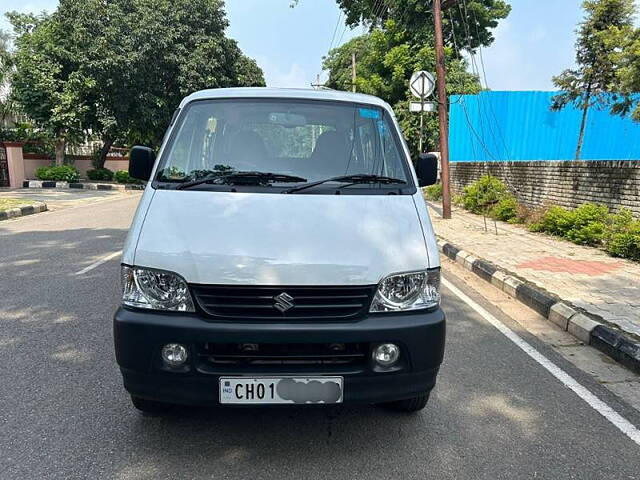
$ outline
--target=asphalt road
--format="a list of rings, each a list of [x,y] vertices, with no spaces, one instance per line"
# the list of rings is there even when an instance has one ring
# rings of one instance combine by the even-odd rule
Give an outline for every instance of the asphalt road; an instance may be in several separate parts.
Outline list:
[[[640,479],[640,447],[459,299],[445,290],[444,307],[448,317],[448,346],[440,377],[427,409],[416,415],[401,415],[373,407],[340,408],[252,409],[180,409],[163,418],[144,417],[134,410],[123,388],[113,355],[111,317],[119,301],[119,267],[117,257],[82,275],[74,274],[103,257],[121,249],[138,197],[130,197],[46,213],[0,223],[0,383],[0,479],[88,478],[187,479],[211,478],[338,479],[442,479],[587,478]],[[636,426],[640,423],[639,414],[527,333],[519,332],[527,341]],[[494,315],[518,332],[518,326],[494,310]],[[466,293],[492,311],[478,294],[467,289]]]

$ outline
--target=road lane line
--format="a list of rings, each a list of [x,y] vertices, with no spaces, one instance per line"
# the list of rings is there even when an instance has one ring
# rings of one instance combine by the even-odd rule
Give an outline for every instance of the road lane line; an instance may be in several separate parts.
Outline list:
[[[623,433],[640,446],[640,430],[592,393],[571,376],[537,350],[512,330],[443,277],[442,284],[521,349],[534,360],[548,371],[563,384],[570,389],[590,406],[609,421]]]
[[[74,274],[76,275],[81,275],[86,273],[93,269],[114,258],[122,254],[122,250],[115,252],[108,255],[79,271]]]

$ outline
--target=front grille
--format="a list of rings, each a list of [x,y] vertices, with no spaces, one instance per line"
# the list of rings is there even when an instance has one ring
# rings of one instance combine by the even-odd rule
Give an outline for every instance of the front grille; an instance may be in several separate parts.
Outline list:
[[[192,285],[191,287],[199,307],[208,315],[214,317],[271,320],[275,319],[296,320],[316,319],[337,320],[353,319],[366,314],[376,286],[337,287],[327,286],[299,286],[265,287],[205,285]]]
[[[369,347],[367,343],[298,344],[263,344],[241,343],[205,343],[197,345],[197,354],[200,360],[208,365],[227,366],[233,365],[260,366],[311,366],[318,365],[353,366],[365,364]]]

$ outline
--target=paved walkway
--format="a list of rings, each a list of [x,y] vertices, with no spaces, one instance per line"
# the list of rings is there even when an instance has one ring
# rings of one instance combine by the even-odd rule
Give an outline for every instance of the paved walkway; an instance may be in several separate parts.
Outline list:
[[[439,205],[430,204],[436,234],[454,245],[515,274],[523,279],[531,282],[591,313],[599,316],[607,323],[640,338],[640,263],[614,258],[595,248],[579,246],[555,237],[529,232],[523,227],[487,219],[487,232],[485,230],[483,218],[454,207],[452,220],[442,220]]]

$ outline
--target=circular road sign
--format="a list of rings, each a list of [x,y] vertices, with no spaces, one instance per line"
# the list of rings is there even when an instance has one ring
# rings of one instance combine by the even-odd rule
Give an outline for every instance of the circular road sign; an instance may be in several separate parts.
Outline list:
[[[430,96],[433,92],[435,88],[435,80],[432,74],[426,71],[418,71],[413,74],[410,80],[410,89],[413,95],[420,99],[424,99]]]

